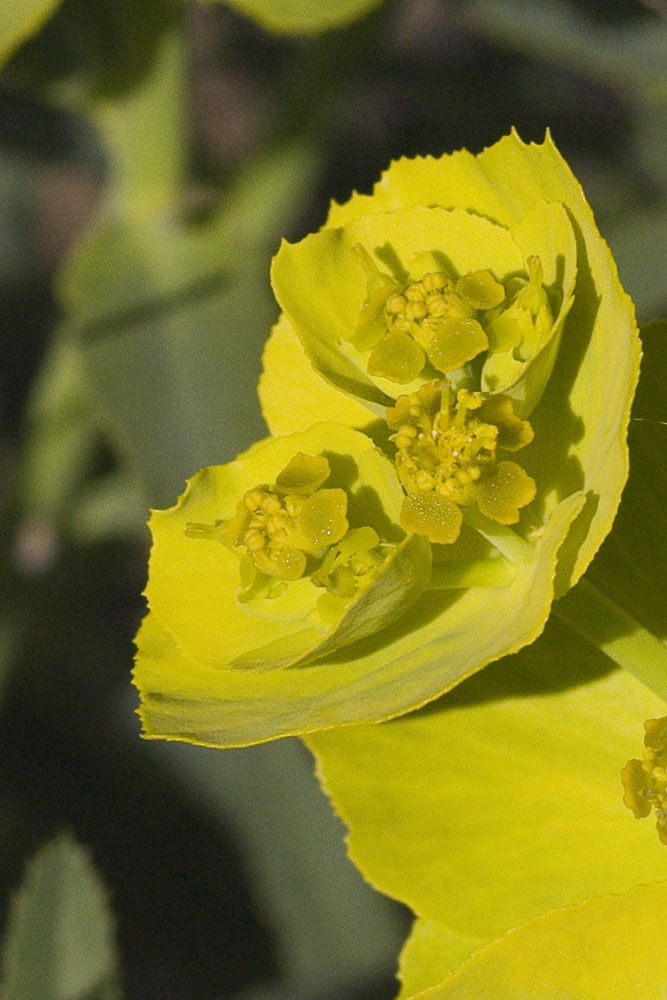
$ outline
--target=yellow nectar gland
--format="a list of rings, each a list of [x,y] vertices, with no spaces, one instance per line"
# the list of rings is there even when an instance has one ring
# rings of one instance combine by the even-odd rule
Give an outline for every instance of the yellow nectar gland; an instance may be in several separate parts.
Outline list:
[[[659,719],[650,719],[645,722],[644,752],[642,760],[631,759],[622,770],[621,777],[624,788],[623,802],[638,819],[648,816],[654,808],[656,815],[656,827],[660,841],[667,846],[667,716]]]
[[[454,393],[446,379],[425,384],[417,392],[399,397],[395,406],[387,410],[387,420],[397,449],[395,458],[398,474],[408,495],[403,503],[399,522],[406,530],[426,535],[431,541],[446,544],[453,542],[459,535],[463,519],[461,508],[476,503],[482,514],[503,525],[515,524],[519,519],[519,510],[534,498],[536,491],[535,481],[517,464],[510,461],[497,461],[497,448],[516,451],[534,439],[530,423],[514,415],[511,400],[505,397],[484,397],[482,393],[461,389]]]
[[[309,575],[313,584],[329,591],[317,604],[324,619],[334,620],[357,591],[381,566],[389,550],[372,527],[350,528],[347,516],[348,499],[345,490],[338,488],[321,489],[331,472],[327,458],[297,453],[278,475],[273,485],[258,485],[245,492],[232,519],[213,526],[193,523],[187,524],[186,533],[189,537],[215,537],[241,554],[240,571],[242,588],[248,596],[238,598],[243,601],[253,596],[276,597],[284,590],[285,584]]]
[[[487,271],[473,272],[455,280],[442,270],[433,271],[403,285],[378,270],[368,252],[358,244],[353,250],[368,275],[368,294],[351,341],[360,350],[371,350],[366,364],[369,374],[386,378],[398,384],[406,384],[421,374],[428,360],[435,369],[444,373],[458,369],[487,349],[489,344],[485,331],[478,319],[479,312],[496,308],[505,300],[505,288]]]

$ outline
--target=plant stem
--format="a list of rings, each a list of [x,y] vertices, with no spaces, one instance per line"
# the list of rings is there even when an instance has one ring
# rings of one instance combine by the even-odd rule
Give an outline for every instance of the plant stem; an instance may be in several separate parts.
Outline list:
[[[553,605],[554,614],[621,667],[633,674],[644,684],[667,702],[667,646],[655,635],[641,626],[636,620],[609,598],[588,579],[584,577],[575,587]]]
[[[472,507],[465,507],[464,512],[464,519],[466,523],[494,546],[507,559],[513,564],[524,564],[529,562],[534,558],[535,550],[534,545],[520,536],[509,527],[495,522],[481,514],[478,510]]]

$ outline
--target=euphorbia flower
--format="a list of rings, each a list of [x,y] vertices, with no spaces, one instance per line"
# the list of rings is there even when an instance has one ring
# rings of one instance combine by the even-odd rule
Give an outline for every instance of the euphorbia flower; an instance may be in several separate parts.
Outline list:
[[[519,510],[534,499],[536,491],[535,483],[516,462],[496,460],[497,447],[516,452],[534,438],[531,426],[514,415],[511,400],[502,396],[487,396],[460,388],[454,397],[448,381],[427,383],[416,393],[400,396],[394,407],[387,409],[387,425],[396,433],[392,436],[396,447],[395,460],[398,472],[407,494],[401,509],[400,522],[408,530],[426,535],[432,542],[448,544],[458,540],[463,522],[463,510],[475,504],[483,515],[500,524],[511,525],[519,521]]]
[[[661,842],[667,846],[667,716],[657,719],[649,719],[644,723],[645,731],[643,760],[634,758],[628,761],[623,770],[621,775],[625,790],[624,801],[638,819],[646,818],[655,808],[657,833]]]
[[[155,632],[160,626],[194,669],[269,671],[321,656],[376,631],[380,623],[390,622],[417,598],[430,578],[430,548],[423,538],[408,535],[397,524],[402,493],[392,466],[366,436],[347,428],[323,423],[291,437],[263,441],[228,465],[206,468],[195,475],[175,508],[153,512],[150,523],[153,539],[147,595]]]
[[[356,195],[344,206],[333,206],[326,228],[295,245],[283,245],[273,264],[273,286],[285,312],[268,343],[260,394],[271,433],[291,435],[324,418],[367,431],[393,464],[396,502],[393,523],[412,539],[404,548],[413,576],[387,612],[373,585],[358,595],[344,614],[355,626],[335,625],[331,640],[301,642],[302,624],[281,622],[280,655],[264,662],[283,670],[238,670],[239,656],[262,666],[250,648],[239,651],[225,629],[230,583],[220,584],[211,561],[192,601],[190,581],[179,584],[194,548],[208,543],[180,534],[174,548],[156,539],[147,593],[153,614],[139,636],[137,676],[147,734],[234,745],[335,726],[391,718],[433,699],[488,663],[533,642],[543,629],[554,597],[563,593],[581,576],[611,525],[627,473],[626,428],[638,370],[639,346],[633,311],[579,186],[551,142],[527,147],[513,134],[476,157],[464,151],[440,158],[394,162],[370,196]],[[253,534],[244,512],[235,536],[256,570],[288,583],[288,594],[315,590],[314,575],[288,580],[286,566],[276,575],[276,554]],[[294,524],[288,573],[300,574],[316,555],[298,542]],[[277,466],[272,477],[260,471],[242,492],[265,484],[275,504]],[[416,570],[417,538],[431,553],[431,571]],[[154,529],[183,517],[189,493],[174,513],[154,516]],[[216,513],[212,485],[209,520],[232,517],[241,494],[226,514]],[[267,551],[263,569],[250,553]],[[259,647],[279,640],[262,636]]]
[[[369,195],[355,195],[345,205],[333,205],[324,229],[293,245],[284,243],[272,266],[272,283],[284,313],[267,347],[260,393],[267,422],[275,434],[299,426],[300,407],[283,412],[280,387],[288,371],[298,380],[304,412],[319,395],[326,416],[363,427],[375,416],[383,419],[399,397],[414,394],[423,384],[437,384],[445,376],[454,394],[461,390],[509,400],[517,418],[529,418],[535,437],[518,464],[536,484],[536,499],[530,508],[532,526],[541,531],[561,500],[579,490],[586,497],[586,510],[561,552],[560,592],[578,580],[610,528],[627,472],[626,427],[638,370],[639,346],[632,305],[620,285],[608,247],[601,238],[580,187],[548,136],[542,145],[525,145],[514,133],[475,157],[465,150],[439,158],[402,159],[392,164]]]

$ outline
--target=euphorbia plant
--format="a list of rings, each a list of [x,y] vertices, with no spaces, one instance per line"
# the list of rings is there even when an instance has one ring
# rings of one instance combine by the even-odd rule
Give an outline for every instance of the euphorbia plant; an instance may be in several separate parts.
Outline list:
[[[153,515],[154,544],[147,591],[150,614],[140,634],[136,675],[146,733],[217,745],[237,745],[339,725],[388,719],[437,697],[489,662],[531,643],[543,629],[553,600],[578,580],[610,528],[627,472],[626,428],[638,371],[639,345],[633,311],[580,188],[549,138],[541,145],[524,145],[514,133],[484,152],[395,162],[370,195],[356,195],[344,206],[333,205],[325,228],[295,245],[283,244],[272,266],[273,285],[284,312],[268,343],[260,394],[273,442],[256,446],[232,465],[200,473],[175,509]],[[326,457],[325,444],[309,449],[281,440],[326,418],[341,427],[307,431],[330,442],[342,469],[345,447],[337,444],[349,425],[366,434],[368,454],[383,454],[396,470],[384,479],[401,498],[388,517],[404,538],[399,555],[372,569],[377,581],[360,589],[340,625],[318,620],[311,605],[284,595],[305,592],[342,539],[298,557],[300,577],[291,581],[273,567],[274,582],[240,583],[231,548],[241,542],[219,524],[229,521],[246,491],[258,487],[276,495],[275,477],[297,452]],[[350,473],[352,493],[364,493],[363,476]],[[279,641],[266,656],[248,652]],[[239,630],[257,637],[237,645]],[[376,490],[378,504],[388,511],[382,489]],[[406,581],[394,586],[398,566]],[[249,479],[235,470],[254,469]]]

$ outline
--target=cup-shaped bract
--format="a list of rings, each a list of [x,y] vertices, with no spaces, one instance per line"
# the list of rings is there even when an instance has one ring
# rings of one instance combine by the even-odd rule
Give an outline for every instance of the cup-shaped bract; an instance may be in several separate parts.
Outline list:
[[[396,522],[403,494],[390,462],[365,435],[346,427],[323,423],[298,434],[261,442],[229,464],[204,468],[193,477],[174,508],[153,511],[149,524],[153,539],[146,593],[151,614],[162,623],[184,655],[206,668],[269,671],[313,659],[362,638],[400,615],[419,595],[429,579],[431,552],[424,539],[407,535]]]

